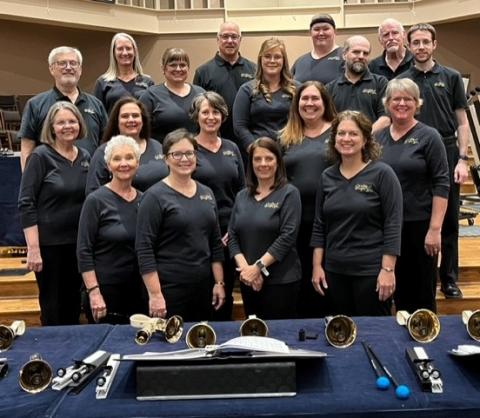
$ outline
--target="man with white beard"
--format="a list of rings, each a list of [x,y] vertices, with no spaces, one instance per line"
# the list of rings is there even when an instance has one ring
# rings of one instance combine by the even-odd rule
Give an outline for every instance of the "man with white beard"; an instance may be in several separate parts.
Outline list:
[[[327,84],[326,88],[331,95],[335,105],[337,112],[348,110],[354,110],[359,111],[366,115],[373,122],[373,131],[377,131],[390,125],[390,119],[386,115],[382,100],[388,80],[384,77],[370,72],[368,68],[368,59],[371,49],[370,43],[365,37],[356,35],[349,38],[345,41],[343,56],[345,60],[345,72],[336,79]]]
[[[370,61],[369,68],[372,73],[382,75],[390,80],[409,69],[413,63],[413,56],[405,45],[405,32],[401,23],[394,19],[390,18],[383,21],[380,25],[378,31],[378,39],[384,50],[382,54]]]

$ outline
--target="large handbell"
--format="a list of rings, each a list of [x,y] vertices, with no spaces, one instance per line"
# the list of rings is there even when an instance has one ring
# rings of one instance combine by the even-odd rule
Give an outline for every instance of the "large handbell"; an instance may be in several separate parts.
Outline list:
[[[329,316],[325,318],[325,335],[328,342],[333,346],[337,348],[346,348],[353,344],[356,338],[357,330],[356,325],[353,320],[349,317],[344,315],[338,315],[336,316]]]
[[[21,368],[19,376],[19,383],[22,389],[28,393],[35,394],[43,391],[48,387],[52,380],[53,374],[51,366],[47,362],[43,360],[39,354],[35,354],[31,356],[29,361]]]
[[[268,336],[268,327],[265,321],[261,319],[256,317],[256,315],[249,315],[248,319],[242,322],[240,329],[240,336],[261,336],[265,337]]]
[[[201,322],[192,326],[188,331],[186,335],[186,343],[189,348],[204,348],[208,345],[214,345],[216,342],[216,334],[213,328],[206,322]]]
[[[13,321],[10,326],[0,325],[0,352],[7,350],[11,347],[16,336],[20,336],[24,334],[26,328],[25,321],[21,320]]]
[[[466,310],[462,312],[462,320],[466,327],[467,331],[471,338],[477,341],[480,341],[480,310],[470,311],[472,310]]]
[[[407,311],[398,311],[396,315],[396,320],[399,325],[406,326],[411,337],[416,341],[422,343],[426,343],[431,342],[437,338],[440,332],[440,322],[436,314],[428,309],[418,309],[410,315]]]
[[[168,319],[158,318],[152,318],[142,314],[135,314],[130,317],[130,323],[133,327],[142,328],[136,333],[135,342],[138,344],[143,345],[147,343],[155,332],[160,332],[164,334],[166,341],[173,344],[177,342],[181,337],[183,333],[183,320],[179,315],[174,315]]]

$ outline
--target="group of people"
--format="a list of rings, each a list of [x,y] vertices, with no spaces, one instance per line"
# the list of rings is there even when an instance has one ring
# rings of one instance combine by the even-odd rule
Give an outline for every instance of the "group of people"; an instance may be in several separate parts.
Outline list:
[[[90,322],[127,323],[131,314],[141,312],[157,318],[181,315],[186,321],[227,320],[232,318],[234,280],[238,277],[246,314],[268,319],[323,316],[329,314],[364,315],[389,315],[393,299],[397,309],[435,308],[437,261],[441,253],[440,280],[446,297],[462,296],[455,282],[458,274],[458,222],[459,186],[467,177],[468,130],[465,95],[459,73],[433,60],[437,34],[431,24],[414,24],[406,34],[400,22],[389,18],[379,26],[379,40],[385,52],[369,63],[370,43],[364,36],[350,36],[341,48],[335,43],[336,24],[330,15],[315,15],[311,21],[312,51],[298,58],[290,70],[285,43],[276,37],[263,41],[256,64],[240,55],[241,33],[235,22],[222,23],[217,34],[218,53],[195,71],[193,85],[187,82],[190,66],[188,54],[180,48],[168,48],[161,57],[165,82],[157,85],[143,72],[135,39],[122,32],[112,38],[109,69],[97,80],[93,96],[77,88],[82,68],[81,52],[68,46],[53,49],[47,61],[56,86],[27,102],[20,130],[23,175],[18,202],[28,250],[27,267],[37,274],[42,325],[78,324],[81,303]]]

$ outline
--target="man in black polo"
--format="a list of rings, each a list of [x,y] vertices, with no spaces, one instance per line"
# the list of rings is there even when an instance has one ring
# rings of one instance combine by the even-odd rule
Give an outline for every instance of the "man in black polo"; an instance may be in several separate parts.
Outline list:
[[[85,149],[92,155],[97,147],[107,120],[107,115],[103,104],[94,96],[80,91],[78,84],[82,71],[82,55],[78,49],[65,46],[54,48],[50,53],[48,59],[50,73],[54,79],[55,84],[53,88],[37,95],[30,99],[27,103],[22,116],[21,126],[18,135],[21,141],[21,166],[23,171],[27,159],[35,147],[40,144],[40,134],[44,120],[51,105],[58,101],[70,101],[75,104],[80,111],[87,125],[87,136],[78,140],[76,144]]]
[[[442,238],[441,263],[439,273],[441,289],[447,298],[461,298],[462,294],[456,283],[458,276],[458,238],[459,226],[458,222],[460,186],[468,177],[468,161],[467,152],[469,140],[468,121],[466,113],[467,104],[464,87],[461,76],[456,70],[438,64],[432,57],[437,45],[435,28],[429,24],[421,23],[413,26],[408,30],[407,35],[408,46],[414,57],[414,66],[399,76],[399,78],[410,78],[419,86],[423,105],[417,118],[421,121],[437,129],[442,137],[446,148],[450,175],[450,191],[447,210],[444,219],[441,232]]]
[[[345,60],[345,72],[334,80],[327,84],[326,88],[332,97],[337,111],[354,110],[364,113],[373,123],[373,131],[377,131],[389,125],[391,120],[385,115],[385,111],[382,100],[388,80],[384,77],[379,75],[370,73],[368,69],[368,59],[371,49],[370,43],[365,37],[356,35],[349,38],[345,41],[343,51],[343,56]]]
[[[240,86],[244,83],[251,80],[255,77],[256,65],[251,61],[241,56],[239,52],[241,41],[241,32],[239,26],[232,22],[221,23],[217,36],[218,51],[214,58],[198,67],[195,73],[193,83],[202,87],[207,91],[215,91],[223,97],[228,107],[229,115],[222,125],[221,130],[222,136],[237,143],[237,140],[234,134],[232,119],[232,109],[236,94]]]
[[[372,73],[382,75],[390,80],[409,69],[413,64],[413,56],[405,45],[405,32],[401,23],[395,19],[389,18],[381,23],[378,30],[378,35],[379,41],[384,50],[382,54],[370,61],[369,68]]]

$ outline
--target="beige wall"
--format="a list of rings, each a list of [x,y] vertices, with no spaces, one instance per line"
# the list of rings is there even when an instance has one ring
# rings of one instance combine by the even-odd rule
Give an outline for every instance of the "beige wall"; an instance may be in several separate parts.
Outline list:
[[[80,86],[89,92],[93,87],[95,80],[107,67],[108,51],[112,33],[92,30],[74,29],[30,23],[0,20],[0,39],[2,39],[2,55],[0,67],[0,94],[20,93],[24,94],[35,93],[48,89],[52,83],[46,63],[47,55],[52,48],[61,44],[76,46],[83,52],[85,61]],[[463,73],[471,73],[473,85],[480,85],[480,58],[475,46],[480,36],[480,19],[454,23],[437,24],[439,46],[435,57],[443,64],[454,67]],[[192,67],[191,78],[195,67],[213,56],[216,46],[214,35],[176,36],[136,35],[145,69],[158,82],[162,80],[160,61],[161,56],[165,47],[174,46],[184,48],[190,55]],[[310,40],[306,33],[287,32],[274,34],[285,40],[291,64],[300,55],[310,49]],[[244,35],[241,51],[250,59],[255,60],[261,42],[266,38],[265,34],[253,34]],[[376,39],[376,29],[372,28],[360,31],[372,41],[372,57],[378,55],[380,48]],[[344,31],[339,31],[338,38],[340,44],[348,36],[358,31]]]

